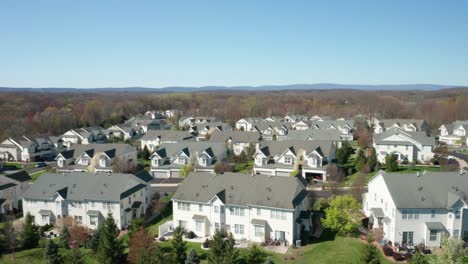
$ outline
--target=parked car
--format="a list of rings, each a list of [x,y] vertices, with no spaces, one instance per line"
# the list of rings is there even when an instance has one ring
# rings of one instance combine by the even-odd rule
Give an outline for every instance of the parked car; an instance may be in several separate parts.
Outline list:
[[[48,165],[44,162],[40,162],[35,164],[35,168],[38,168],[47,166]]]

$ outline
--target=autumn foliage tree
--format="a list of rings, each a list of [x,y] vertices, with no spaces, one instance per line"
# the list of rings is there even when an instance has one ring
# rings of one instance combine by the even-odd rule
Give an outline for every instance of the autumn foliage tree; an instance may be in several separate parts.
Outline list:
[[[160,259],[163,253],[156,251],[161,251],[157,245],[154,241],[153,237],[145,230],[143,226],[139,227],[138,231],[134,232],[130,238],[129,245],[128,261],[133,264],[144,263],[143,260],[152,258],[154,259]],[[153,258],[156,254],[160,256]]]

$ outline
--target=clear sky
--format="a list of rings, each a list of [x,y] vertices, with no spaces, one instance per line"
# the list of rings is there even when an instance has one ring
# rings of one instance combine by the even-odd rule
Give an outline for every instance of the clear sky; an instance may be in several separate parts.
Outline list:
[[[241,0],[140,1],[98,0],[0,0],[0,86],[21,87],[111,87],[143,86],[148,87],[224,85],[273,85],[303,83],[390,84],[426,83],[468,85],[468,0],[443,1],[421,0],[372,0],[366,1],[344,0],[340,1],[328,0],[319,1]]]

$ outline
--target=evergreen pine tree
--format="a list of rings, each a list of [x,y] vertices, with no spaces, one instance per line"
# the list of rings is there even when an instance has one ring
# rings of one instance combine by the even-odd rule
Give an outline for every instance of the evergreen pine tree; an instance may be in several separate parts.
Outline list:
[[[69,249],[70,235],[68,227],[65,225],[64,225],[61,232],[59,239],[60,242],[59,242],[62,247],[66,249]]]
[[[37,247],[39,242],[40,236],[37,226],[33,224],[33,219],[30,213],[27,213],[24,224],[23,225],[23,230],[21,235],[23,248],[28,249],[34,248]]]
[[[96,253],[98,250],[101,236],[103,228],[103,225],[99,225],[97,229],[93,235],[92,235],[90,240],[89,245],[93,252]]]
[[[376,152],[375,148],[372,148],[371,153],[367,160],[367,164],[369,168],[371,171],[375,171],[377,168],[378,161],[377,160]]]
[[[84,256],[82,252],[80,251],[79,247],[76,247],[74,248],[68,252],[68,253],[65,257],[65,263],[68,264],[84,264],[85,262]]]
[[[208,259],[208,263],[213,264],[222,264],[224,260],[225,248],[225,243],[223,237],[221,233],[217,231],[214,235],[212,240],[210,244],[210,253]]]
[[[385,163],[386,171],[389,172],[393,172],[398,170],[398,166],[397,159],[396,155],[393,155],[387,154],[385,158]]]
[[[181,227],[177,227],[174,231],[174,233],[173,237],[171,241],[172,251],[172,256],[174,264],[184,264],[186,259],[186,254],[187,248],[188,250],[187,244],[183,239],[183,233]]]
[[[185,264],[200,264],[200,260],[199,257],[194,249],[192,248],[188,254],[187,253],[187,258],[185,262]]]
[[[250,248],[247,254],[246,260],[247,264],[253,264],[264,263],[266,259],[266,255],[257,245],[253,244]]]
[[[150,154],[151,155],[149,150],[146,145],[145,145],[142,152],[142,157],[143,159],[147,160],[150,158]]]
[[[60,259],[58,253],[58,247],[53,240],[49,240],[46,248],[45,255],[46,259],[48,264],[56,264],[60,263]]]
[[[100,239],[98,251],[98,258],[101,264],[108,264],[121,263],[123,259],[123,247],[120,240],[118,238],[119,232],[120,232],[115,223],[115,221],[111,213],[108,214],[100,235]]]
[[[224,257],[224,264],[236,264],[240,262],[239,257],[239,250],[233,246],[235,246],[235,241],[233,237],[232,233],[230,233],[227,240],[224,242],[225,246],[224,245],[225,250]]]
[[[274,262],[270,256],[269,255],[264,263],[265,264],[274,264]]]

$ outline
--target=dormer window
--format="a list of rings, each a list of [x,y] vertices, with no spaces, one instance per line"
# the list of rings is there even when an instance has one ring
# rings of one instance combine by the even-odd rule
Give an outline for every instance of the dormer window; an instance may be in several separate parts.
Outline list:
[[[177,161],[177,163],[182,164],[186,164],[186,158],[184,157],[179,157]]]
[[[202,166],[207,166],[208,160],[205,156],[201,157],[199,160],[199,164]]]
[[[81,160],[81,164],[86,166],[89,165],[89,160],[86,158],[82,158]]]
[[[292,158],[288,156],[289,157],[285,157],[284,159],[284,163],[287,164],[291,164],[292,162]]]
[[[57,163],[59,167],[63,167],[64,166],[64,162],[63,158],[59,158],[57,162]]]
[[[105,158],[101,158],[99,162],[100,163],[100,167],[106,167],[106,159]]]
[[[160,160],[161,159],[156,158],[155,157],[152,161],[153,166],[155,167],[159,166]]]
[[[315,158],[310,158],[309,161],[309,165],[312,167],[317,167],[317,159]]]

